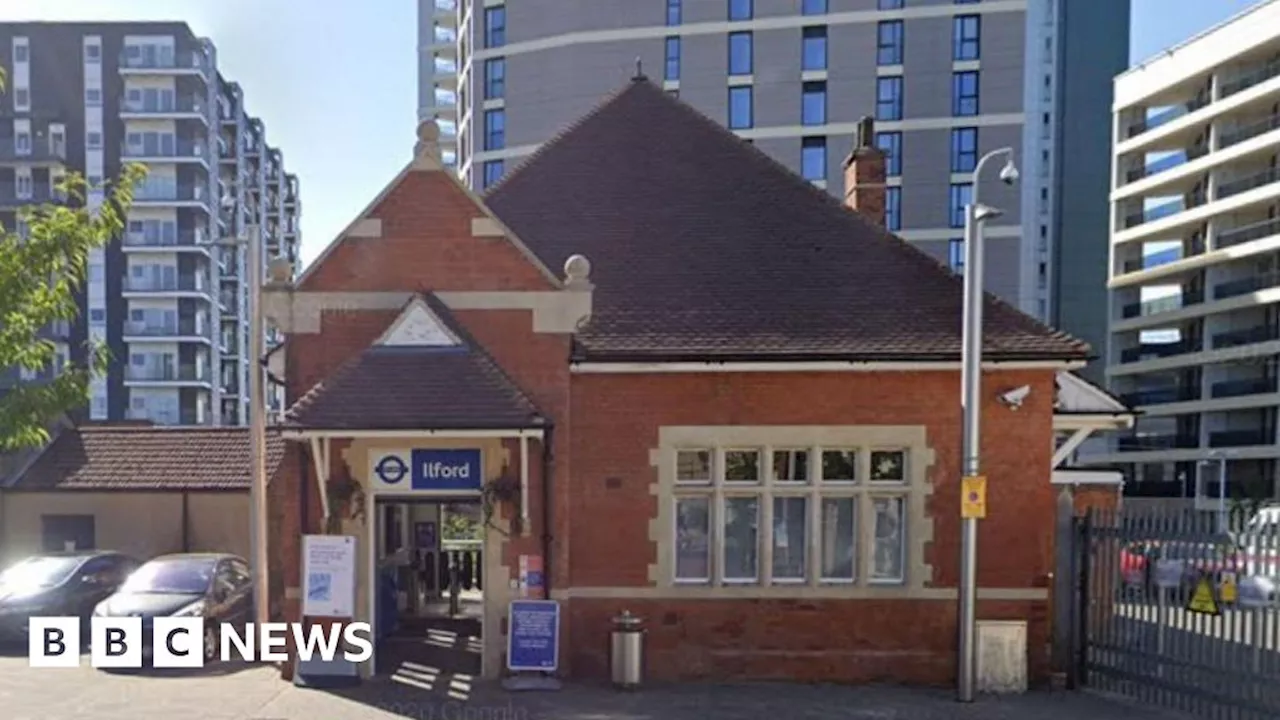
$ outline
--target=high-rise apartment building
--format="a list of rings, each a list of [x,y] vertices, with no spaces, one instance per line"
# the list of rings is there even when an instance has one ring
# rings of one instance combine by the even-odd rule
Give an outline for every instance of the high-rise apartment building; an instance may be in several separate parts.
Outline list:
[[[0,59],[8,79],[5,95],[0,95],[0,223],[20,233],[18,208],[33,203],[65,201],[55,186],[67,171],[80,172],[92,186],[85,201],[92,207],[104,201],[103,183],[117,177],[125,163],[141,163],[148,168],[121,236],[91,255],[79,320],[48,329],[61,342],[60,358],[81,359],[89,341],[106,344],[114,357],[109,372],[93,381],[87,417],[97,420],[144,419],[166,424],[243,424],[248,418],[247,236],[253,229],[262,234],[265,256],[297,258],[299,242],[299,188],[297,178],[285,172],[280,151],[267,144],[262,123],[247,114],[241,88],[219,74],[215,47],[181,23],[0,23]],[[12,370],[0,372],[0,385],[41,379]]]
[[[1280,73],[1280,0],[1260,4],[1115,78],[1113,188],[1111,194],[1111,320],[1106,372],[1111,388],[1142,410],[1133,437],[1122,438],[1114,455],[1098,459],[1127,464],[1138,482],[1168,482],[1169,494],[1217,497],[1210,485],[1224,470],[1231,490],[1270,495],[1280,492],[1277,363],[1280,352]]]
[[[1020,307],[1100,346],[1106,339],[1106,199],[1109,161],[1107,126],[1111,78],[1128,65],[1128,0],[602,0],[570,4],[557,0],[421,0],[421,118],[441,118],[460,173],[473,188],[483,189],[594,105],[641,65],[645,74],[793,170],[837,195],[844,194],[842,166],[860,116],[875,117],[878,143],[889,155],[888,227],[961,271],[963,206],[970,198],[973,167],[984,152],[1005,146],[1016,148],[1023,181],[1013,189],[994,182],[983,190],[983,201],[1004,211],[988,228],[988,287]]]

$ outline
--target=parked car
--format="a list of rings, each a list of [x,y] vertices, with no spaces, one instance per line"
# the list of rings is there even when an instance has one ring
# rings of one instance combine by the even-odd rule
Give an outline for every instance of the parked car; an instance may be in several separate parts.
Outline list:
[[[46,616],[76,616],[82,619],[82,640],[87,640],[90,614],[98,603],[115,592],[138,566],[137,561],[121,553],[104,551],[78,551],[35,555],[15,564],[0,574],[0,641],[26,643],[28,618]]]
[[[144,658],[151,655],[153,619],[157,617],[200,617],[205,619],[204,642],[204,659],[207,664],[219,658],[220,624],[229,623],[242,627],[251,620],[253,610],[251,575],[247,562],[239,557],[226,554],[204,553],[200,554],[176,554],[157,557],[141,566],[115,593],[98,604],[93,614],[102,617],[141,617],[145,635],[143,647]]]

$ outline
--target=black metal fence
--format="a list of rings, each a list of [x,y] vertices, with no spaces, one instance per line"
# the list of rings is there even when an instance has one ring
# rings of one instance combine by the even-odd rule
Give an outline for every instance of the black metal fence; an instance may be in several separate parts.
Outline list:
[[[1076,590],[1073,611],[1071,680],[1078,685],[1217,720],[1272,720],[1280,716],[1280,526],[1251,525],[1236,533],[1221,529],[1215,518],[1173,513],[1093,512],[1074,521],[1072,572]]]

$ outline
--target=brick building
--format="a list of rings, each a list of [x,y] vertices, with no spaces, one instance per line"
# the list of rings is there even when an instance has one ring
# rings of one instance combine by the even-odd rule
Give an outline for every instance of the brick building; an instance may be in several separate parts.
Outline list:
[[[482,674],[494,677],[502,668],[507,601],[517,594],[522,555],[543,564],[546,592],[562,603],[561,671],[577,678],[606,673],[609,618],[626,609],[647,619],[650,675],[661,678],[734,677],[945,683],[954,679],[959,538],[961,280],[934,260],[883,230],[883,156],[866,146],[850,155],[851,210],[641,77],[637,78],[537,152],[481,199],[462,187],[440,162],[432,133],[425,132],[413,160],[294,285],[269,287],[265,310],[289,338],[270,363],[294,402],[283,432],[293,442],[270,489],[275,607],[290,620],[300,617],[300,535],[338,528],[361,543],[356,617],[369,618],[377,598],[372,579],[394,531],[413,518],[388,508],[412,501],[473,501],[494,509],[483,536]],[[1088,347],[988,298],[982,455],[991,511],[980,527],[979,619],[1027,621],[1032,677],[1046,673],[1054,493],[1051,483],[1056,373],[1084,364]],[[418,459],[473,452],[476,484],[433,484]],[[1031,392],[1017,411],[999,402],[999,394],[1026,385]]]

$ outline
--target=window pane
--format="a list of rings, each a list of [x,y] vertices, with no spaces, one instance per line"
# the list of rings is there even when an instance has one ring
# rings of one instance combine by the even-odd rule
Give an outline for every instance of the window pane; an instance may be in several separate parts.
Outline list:
[[[680,76],[680,38],[676,37],[668,37],[665,42],[665,62],[664,79],[669,80],[678,80]]]
[[[825,580],[853,580],[855,576],[855,536],[856,500],[852,498],[828,498],[822,500],[821,527],[821,578]]]
[[[902,134],[898,132],[878,132],[876,136],[876,146],[885,153],[886,177],[894,177],[901,174],[901,152]]]
[[[760,470],[760,452],[756,450],[729,450],[724,453],[725,461],[725,480],[729,482],[757,482],[761,479]]]
[[[807,482],[809,478],[808,473],[808,450],[775,450],[773,454],[773,468],[775,482]]]
[[[806,545],[807,499],[803,497],[775,497],[773,503],[773,517],[772,540],[773,547],[772,574],[774,579],[791,580],[803,580],[806,575]]]
[[[752,497],[731,497],[724,500],[724,580],[729,581],[757,580],[758,575],[758,529],[759,499]]]
[[[676,501],[676,533],[675,578],[683,580],[708,580],[710,576],[710,498],[681,498]]]
[[[752,15],[752,0],[728,0],[729,7],[728,10],[728,19],[732,21],[745,20],[751,19]]]
[[[872,567],[870,575],[872,580],[893,581],[902,581],[904,576],[905,501],[900,497],[873,499],[874,519],[874,537]]]
[[[826,82],[808,82],[802,84],[802,124],[809,125],[820,125],[826,123]]]
[[[747,86],[729,88],[729,109],[730,113],[729,124],[730,129],[743,129],[752,127],[753,103],[752,87]]]
[[[817,138],[803,138],[802,143],[802,176],[807,180],[813,181],[826,179],[827,170],[826,165],[826,138],[819,137]]]
[[[702,449],[698,450],[681,450],[677,452],[677,468],[676,481],[683,483],[711,483],[711,476],[712,454],[710,450]]]
[[[827,68],[827,32],[826,27],[805,27],[802,32],[802,70],[822,70]]]
[[[739,32],[729,34],[729,75],[741,75],[752,74],[752,37],[750,32]]]
[[[896,76],[894,77],[882,77],[877,79],[877,96],[876,119],[890,121],[902,120],[902,77]]]
[[[906,453],[902,450],[875,450],[870,453],[870,480],[876,482],[906,482]]]
[[[901,203],[902,187],[891,187],[886,189],[885,194],[885,227],[890,231],[896,232],[901,229]]]
[[[667,25],[673,26],[681,24],[681,0],[667,0]]]
[[[827,12],[828,4],[828,0],[803,0],[802,7],[802,12],[807,15],[816,14],[823,14]]]
[[[847,450],[823,450],[822,455],[822,480],[829,482],[854,482],[857,478],[857,450],[851,449]]]
[[[903,24],[901,20],[879,22],[877,29],[877,65],[900,65],[903,61]]]

